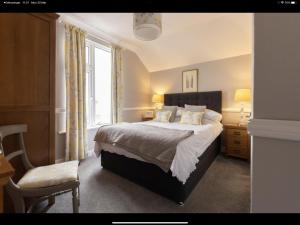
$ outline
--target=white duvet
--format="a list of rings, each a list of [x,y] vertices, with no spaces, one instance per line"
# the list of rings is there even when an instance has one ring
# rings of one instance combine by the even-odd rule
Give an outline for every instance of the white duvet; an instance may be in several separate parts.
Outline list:
[[[183,124],[175,122],[171,123],[165,123],[153,121],[139,122],[134,124],[141,124],[154,126],[172,129],[185,130],[193,130],[195,134],[191,136],[180,142],[177,146],[176,153],[170,168],[172,175],[176,177],[180,181],[184,184],[192,172],[196,169],[196,165],[198,161],[198,159],[208,147],[222,131],[224,126],[219,122],[208,120],[204,120],[202,125],[193,125]],[[127,157],[136,159],[141,161],[145,161],[140,157],[135,155],[123,149],[109,144],[101,143],[95,143],[95,150],[98,154],[101,149],[105,149],[107,151],[118,154],[123,155]]]

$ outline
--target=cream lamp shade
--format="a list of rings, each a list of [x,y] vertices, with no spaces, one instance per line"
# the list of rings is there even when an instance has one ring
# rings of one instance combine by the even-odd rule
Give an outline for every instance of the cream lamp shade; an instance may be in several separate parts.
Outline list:
[[[162,31],[162,18],[161,13],[134,13],[133,16],[133,28],[134,34],[137,39],[145,41],[149,41],[153,40],[157,38],[161,35]]]
[[[240,102],[249,102],[250,100],[251,95],[250,93],[250,89],[237,89],[235,92],[235,101]]]
[[[152,102],[155,103],[162,103],[162,95],[154,94],[152,97]]]

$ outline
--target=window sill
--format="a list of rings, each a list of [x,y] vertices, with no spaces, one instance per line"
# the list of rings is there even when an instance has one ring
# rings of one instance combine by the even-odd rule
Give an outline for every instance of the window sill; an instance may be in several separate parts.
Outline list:
[[[89,127],[88,126],[87,131],[95,129],[97,129],[102,125],[97,125],[95,126]],[[66,132],[64,129],[63,131],[59,131],[56,133],[61,134],[65,134]]]
[[[100,125],[94,125],[96,126],[87,127],[87,130],[95,129],[100,127]]]

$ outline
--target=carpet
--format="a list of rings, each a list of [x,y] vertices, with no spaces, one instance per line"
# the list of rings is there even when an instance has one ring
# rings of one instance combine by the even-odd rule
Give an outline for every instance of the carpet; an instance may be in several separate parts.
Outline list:
[[[81,201],[80,210],[81,213],[247,213],[250,209],[250,166],[249,162],[224,156],[220,154],[212,164],[193,191],[182,207],[177,204],[130,181],[104,169],[101,168],[100,160],[93,156],[88,158],[81,163],[79,168]],[[72,213],[72,197],[71,192],[57,197],[54,205],[48,209],[48,213]],[[39,211],[40,206],[35,211]]]

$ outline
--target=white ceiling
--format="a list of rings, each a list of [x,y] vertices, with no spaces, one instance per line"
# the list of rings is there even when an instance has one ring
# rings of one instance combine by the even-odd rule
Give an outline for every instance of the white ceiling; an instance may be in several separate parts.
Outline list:
[[[147,68],[150,72],[188,65],[208,61],[241,55],[251,53],[252,25],[252,14],[246,13],[162,13],[162,35],[157,39],[153,41],[141,41],[135,38],[133,34],[133,22],[132,13],[64,13],[60,15],[74,18],[82,23],[86,24],[91,28],[100,32],[105,38],[110,37],[110,39],[136,52]]]

